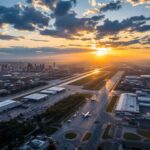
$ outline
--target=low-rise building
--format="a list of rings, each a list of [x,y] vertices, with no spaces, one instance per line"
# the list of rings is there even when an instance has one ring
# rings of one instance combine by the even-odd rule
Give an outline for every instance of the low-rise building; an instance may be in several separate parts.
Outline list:
[[[130,93],[122,93],[120,97],[115,110],[116,114],[125,115],[127,113],[138,114],[139,112],[139,106],[137,102],[136,94]]]
[[[54,87],[49,88],[46,90],[51,91],[56,91],[57,93],[64,92],[66,89],[63,87],[56,86]]]
[[[35,93],[33,94],[29,94],[31,95],[26,96],[23,98],[25,102],[26,101],[31,100],[32,101],[36,101],[34,102],[39,101],[45,100],[49,97],[48,96],[47,94],[43,94]]]
[[[49,144],[48,140],[44,140],[40,139],[36,138],[38,139],[33,139],[30,141],[24,144],[20,149],[21,150],[47,150],[49,146]]]
[[[47,90],[43,90],[41,91],[40,92],[40,93],[44,94],[53,95],[54,95],[58,92],[54,91]]]
[[[6,111],[6,110],[14,108],[21,105],[21,103],[13,100],[8,100],[10,99],[0,102],[0,112]]]

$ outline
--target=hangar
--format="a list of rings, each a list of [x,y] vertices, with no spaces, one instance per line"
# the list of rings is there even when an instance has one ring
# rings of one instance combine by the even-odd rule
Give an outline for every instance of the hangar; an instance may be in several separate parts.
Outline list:
[[[43,94],[35,93],[24,97],[24,99],[28,101],[28,100],[35,101],[40,101],[45,100],[49,97],[48,96],[47,94]]]
[[[0,112],[2,112],[6,110],[14,108],[21,105],[21,103],[10,99],[0,102]]]

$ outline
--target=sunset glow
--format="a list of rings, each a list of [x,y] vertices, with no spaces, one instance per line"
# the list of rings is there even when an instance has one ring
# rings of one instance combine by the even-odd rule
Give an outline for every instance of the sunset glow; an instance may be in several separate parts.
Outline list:
[[[98,56],[102,56],[107,55],[110,50],[110,48],[98,48],[96,52],[97,57]]]

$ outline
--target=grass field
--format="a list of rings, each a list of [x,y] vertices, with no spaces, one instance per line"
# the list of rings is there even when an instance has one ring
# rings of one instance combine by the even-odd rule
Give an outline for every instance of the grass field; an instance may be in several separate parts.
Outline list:
[[[138,135],[134,133],[133,133],[128,132],[124,133],[124,139],[129,140],[141,140],[141,137]]]
[[[85,135],[83,137],[82,141],[84,142],[89,140],[91,136],[91,134],[92,133],[89,132],[85,133]]]
[[[107,125],[107,127],[106,127],[102,137],[104,139],[110,139],[112,137],[109,136],[109,132],[111,128],[111,125]]]
[[[144,137],[146,138],[150,138],[150,130],[139,130],[138,133]]]
[[[75,139],[77,136],[77,134],[73,132],[68,132],[70,133],[66,133],[65,136],[66,139]]]
[[[111,100],[106,109],[107,112],[112,112],[116,103],[118,99],[118,97],[117,96],[113,96]]]

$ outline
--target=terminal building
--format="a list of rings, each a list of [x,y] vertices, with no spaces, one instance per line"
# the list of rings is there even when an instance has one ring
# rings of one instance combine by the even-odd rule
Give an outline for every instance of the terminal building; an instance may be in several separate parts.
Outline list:
[[[23,98],[25,102],[27,101],[31,101],[36,102],[45,100],[49,97],[47,96],[49,95],[45,94],[33,93],[35,94],[31,94],[27,96],[26,96]]]
[[[122,94],[121,94],[116,107],[115,111],[117,115],[130,115],[128,114],[133,115],[140,114],[141,112],[141,108],[142,110],[145,109],[150,108],[150,97],[140,96],[137,95],[139,94],[131,93],[124,93]]]
[[[120,97],[115,110],[116,114],[123,115],[125,115],[129,113],[136,114],[140,113],[139,112],[139,106],[136,99],[136,95],[132,93],[122,93]]]
[[[0,112],[6,111],[7,110],[12,109],[21,105],[21,103],[13,100],[8,100],[10,99],[0,102]]]

